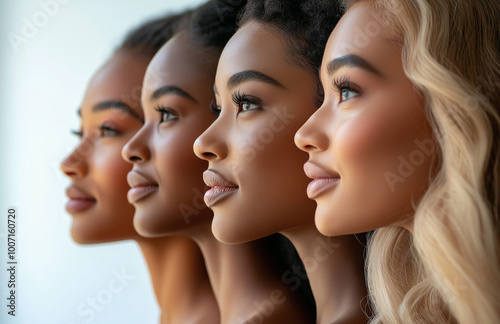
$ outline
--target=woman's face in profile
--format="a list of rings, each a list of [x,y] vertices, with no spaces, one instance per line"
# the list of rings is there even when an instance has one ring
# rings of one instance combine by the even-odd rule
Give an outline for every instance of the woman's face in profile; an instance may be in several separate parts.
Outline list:
[[[193,152],[193,142],[211,123],[215,117],[209,110],[209,104],[213,99],[213,87],[214,77],[208,66],[204,56],[184,32],[169,40],[159,51],[149,65],[146,73],[142,98],[145,120],[145,124],[123,149],[123,158],[134,165],[128,176],[128,182],[131,187],[127,197],[136,209],[134,224],[136,229],[142,236],[158,236],[183,232],[193,224],[211,221],[211,213],[202,200],[205,187],[201,174],[206,167],[206,162],[199,160]]]
[[[241,27],[226,45],[219,61],[214,89],[216,99],[213,107],[220,113],[217,119],[195,142],[195,154],[209,162],[208,170],[204,174],[205,183],[211,188],[205,195],[205,201],[214,212],[212,230],[218,240],[228,243],[246,242],[313,221],[314,202],[308,199],[305,191],[308,180],[301,169],[308,156],[295,147],[292,136],[315,110],[316,82],[313,74],[293,65],[286,59],[289,55],[287,45],[281,35],[262,23],[251,21]]]
[[[382,13],[367,2],[360,2],[347,11],[334,30],[327,44],[321,69],[321,77],[325,93],[324,103],[299,131],[296,136],[296,144],[303,150],[309,153],[309,159],[304,168],[309,177],[313,180],[308,187],[308,194],[311,199],[315,199],[318,205],[315,217],[317,227],[323,234],[332,236],[364,232],[389,225],[411,226],[414,207],[428,186],[435,154],[435,140],[426,116],[423,98],[406,76],[403,69],[401,47],[382,19]]]
[[[128,185],[125,177],[132,167],[121,158],[121,149],[142,125],[142,111],[140,107],[140,94],[143,78],[148,62],[146,58],[121,50],[100,68],[89,83],[79,112],[81,123],[79,130],[74,132],[79,136],[79,144],[62,163],[61,168],[70,179],[71,183],[66,192],[69,199],[65,209],[72,215],[71,234],[74,240],[79,243],[97,243],[127,239],[137,237],[132,220],[135,208],[127,202]]]

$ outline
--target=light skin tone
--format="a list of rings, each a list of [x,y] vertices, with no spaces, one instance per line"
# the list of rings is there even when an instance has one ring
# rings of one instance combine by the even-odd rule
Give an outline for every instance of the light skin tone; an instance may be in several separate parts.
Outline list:
[[[361,2],[354,5],[343,17],[329,38],[321,69],[321,77],[325,91],[324,103],[296,134],[295,140],[298,147],[310,154],[304,169],[313,180],[308,189],[308,195],[318,203],[315,219],[318,228],[324,235],[340,235],[363,232],[386,226],[402,226],[411,230],[414,205],[426,190],[436,158],[434,137],[425,114],[423,98],[404,74],[401,58],[401,47],[382,20],[382,13],[367,2]],[[356,42],[353,32],[357,30],[374,30],[379,32],[365,35],[364,43]]]
[[[212,212],[203,203],[203,193],[206,189],[201,175],[207,164],[195,156],[191,148],[195,140],[215,119],[208,106],[213,99],[214,70],[209,68],[216,65],[216,58],[208,58],[199,54],[204,52],[194,45],[187,33],[180,33],[169,41],[157,54],[151,63],[146,74],[142,100],[145,116],[145,125],[124,148],[122,154],[126,160],[133,163],[132,174],[138,174],[149,181],[142,184],[139,177],[128,175],[132,186],[142,188],[157,187],[148,194],[134,201],[137,220],[134,225],[144,235],[155,236],[159,235],[182,234],[190,237],[197,242],[205,258],[210,279],[221,313],[221,323],[275,323],[279,322],[294,323],[309,323],[310,318],[301,301],[281,279],[282,272],[274,266],[264,241],[258,241],[234,246],[221,243],[215,239],[211,231]],[[161,91],[161,96],[153,95],[166,87],[172,91]],[[154,227],[147,227],[147,222],[155,223]],[[133,192],[128,199],[138,197]],[[256,305],[268,305],[263,310]],[[179,206],[190,207],[181,211]],[[164,210],[172,210],[169,215]],[[152,212],[159,209],[164,212]]]
[[[128,185],[125,177],[132,167],[121,158],[121,151],[124,145],[143,125],[143,114],[140,105],[140,91],[144,74],[150,58],[128,50],[119,50],[100,68],[89,83],[79,112],[81,119],[80,129],[75,132],[80,138],[79,144],[61,164],[61,169],[70,178],[71,183],[67,190],[69,200],[66,207],[72,218],[71,235],[77,243],[85,244],[111,242],[128,239],[133,239],[139,244],[148,265],[157,300],[162,311],[161,323],[196,323],[212,316],[214,324],[219,319],[217,307],[207,276],[200,250],[192,240],[181,237],[174,237],[150,239],[139,236],[133,226],[134,207],[127,202]]]
[[[366,295],[363,268],[363,246],[352,236],[331,239],[323,236],[316,230],[313,219],[315,204],[306,196],[305,189],[309,181],[301,169],[308,156],[295,147],[293,140],[296,131],[316,109],[315,102],[317,91],[315,75],[307,70],[293,65],[282,58],[289,56],[289,48],[282,36],[264,23],[249,21],[242,26],[226,45],[220,59],[215,83],[216,109],[220,111],[219,117],[197,140],[194,146],[197,156],[209,162],[208,170],[204,174],[207,185],[212,188],[204,197],[214,212],[213,233],[221,241],[228,243],[238,243],[257,239],[280,231],[292,241],[305,265],[316,303],[317,313],[317,323],[366,323],[366,316],[362,313],[360,302]],[[300,281],[306,276],[294,271],[293,277]]]

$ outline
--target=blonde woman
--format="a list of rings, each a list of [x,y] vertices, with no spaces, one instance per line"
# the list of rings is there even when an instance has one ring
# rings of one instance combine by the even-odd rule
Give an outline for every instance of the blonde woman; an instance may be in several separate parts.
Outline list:
[[[316,225],[323,234],[334,236],[376,230],[369,245],[367,272],[370,293],[374,307],[373,323],[500,323],[500,274],[498,200],[500,73],[499,39],[500,3],[496,0],[375,0],[346,3],[347,11],[331,35],[326,48],[321,69],[321,77],[325,92],[324,103],[296,134],[296,144],[310,155],[303,169],[312,180],[308,187],[308,196],[317,202]]]

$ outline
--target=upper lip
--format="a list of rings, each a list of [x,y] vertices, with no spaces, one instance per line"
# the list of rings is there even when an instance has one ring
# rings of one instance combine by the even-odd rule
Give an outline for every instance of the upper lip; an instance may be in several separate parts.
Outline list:
[[[95,200],[95,198],[91,196],[91,195],[80,189],[72,185],[66,189],[66,194],[68,198],[75,200],[77,199],[82,200]]]
[[[340,178],[340,174],[336,172],[328,170],[325,169],[312,162],[306,162],[304,165],[304,171],[307,177],[314,179],[336,178]]]
[[[203,179],[205,183],[208,187],[232,187],[237,188],[239,187],[235,184],[227,180],[221,175],[215,171],[210,169],[203,172]]]
[[[139,172],[135,170],[131,170],[127,175],[127,181],[130,187],[132,188],[142,186],[158,186],[158,184],[147,176],[146,176]]]

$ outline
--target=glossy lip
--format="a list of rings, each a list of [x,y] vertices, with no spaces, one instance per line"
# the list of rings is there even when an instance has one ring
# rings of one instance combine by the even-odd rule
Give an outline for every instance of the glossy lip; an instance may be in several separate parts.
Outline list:
[[[340,175],[336,172],[328,171],[321,167],[311,162],[304,163],[304,171],[307,177],[314,179],[309,184],[307,188],[307,194],[310,199],[315,199],[327,191],[335,186],[341,179]]]
[[[236,192],[239,188],[236,184],[232,183],[227,180],[222,176],[213,170],[206,170],[203,174],[203,179],[205,183],[210,189],[205,193],[204,198],[205,204],[209,207],[213,206],[220,201],[225,198]]]
[[[128,191],[127,196],[129,203],[134,204],[138,202],[144,198],[157,191],[159,188],[158,184],[151,180],[146,176],[135,170],[131,170],[127,175],[127,181],[131,189]]]
[[[82,212],[95,205],[97,201],[95,198],[75,186],[71,186],[66,189],[66,194],[69,199],[65,207],[67,212],[71,214]]]

